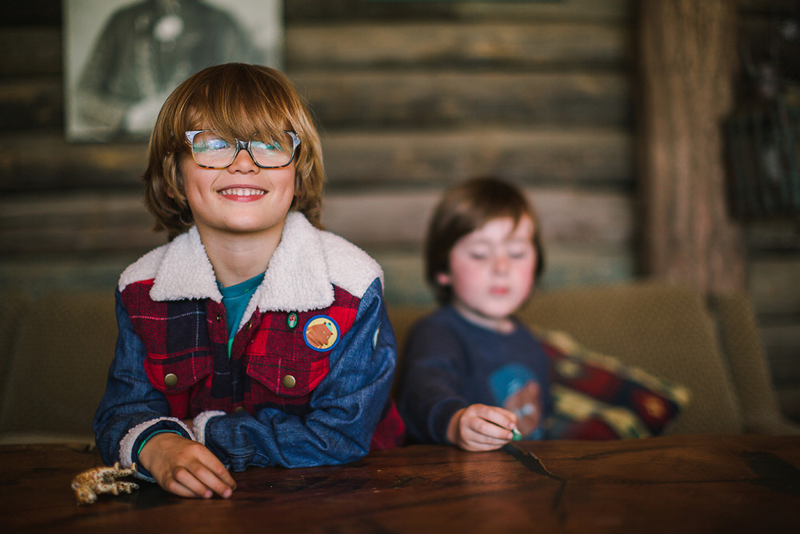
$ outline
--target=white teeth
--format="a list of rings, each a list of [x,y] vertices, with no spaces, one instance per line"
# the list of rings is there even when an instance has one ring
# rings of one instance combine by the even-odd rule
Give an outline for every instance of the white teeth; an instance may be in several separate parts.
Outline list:
[[[264,195],[267,193],[264,191],[259,189],[241,188],[234,188],[221,191],[220,190],[220,194],[224,195],[243,196],[247,196]]]

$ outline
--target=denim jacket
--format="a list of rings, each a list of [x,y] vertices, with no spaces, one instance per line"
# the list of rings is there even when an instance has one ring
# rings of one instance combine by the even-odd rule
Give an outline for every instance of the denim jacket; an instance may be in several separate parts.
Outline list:
[[[105,463],[138,464],[138,451],[145,440],[159,431],[172,431],[205,444],[229,468],[239,472],[249,466],[278,465],[288,467],[346,463],[363,457],[371,448],[399,445],[403,432],[402,422],[388,397],[396,362],[396,344],[382,297],[382,273],[379,266],[361,250],[333,234],[315,229],[301,214],[289,214],[280,244],[274,253],[262,284],[255,291],[237,331],[229,359],[225,313],[213,271],[196,227],[143,257],[123,272],[116,294],[117,318],[120,332],[105,394],[95,417],[94,428],[99,449]],[[328,339],[321,345],[312,332],[322,327]],[[191,418],[192,428],[182,423]]]

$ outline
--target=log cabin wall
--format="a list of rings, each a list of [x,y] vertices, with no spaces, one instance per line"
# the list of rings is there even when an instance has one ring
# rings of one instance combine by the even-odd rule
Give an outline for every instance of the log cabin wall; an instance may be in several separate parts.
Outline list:
[[[747,218],[743,220],[744,238],[748,256],[748,290],[757,311],[763,342],[768,355],[780,401],[785,412],[796,419],[800,419],[800,212],[794,214]],[[737,87],[739,107],[747,106],[752,99],[752,79],[747,78],[758,59],[768,58],[771,49],[778,52],[780,75],[783,81],[783,91],[788,103],[796,109],[800,108],[800,4],[796,0],[737,0],[739,17],[738,26],[740,49],[746,51],[746,61]],[[783,37],[776,42],[776,33],[779,29]]]
[[[379,260],[385,269],[388,304],[432,303],[422,277],[421,242],[429,212],[444,187],[472,176],[493,174],[524,186],[541,216],[549,264],[540,286],[546,288],[627,281],[636,278],[636,187],[633,158],[634,6],[631,0],[570,0],[531,2],[396,2],[361,0],[285,0],[285,70],[309,101],[320,127],[328,180],[323,219],[327,228],[358,244]],[[123,267],[166,239],[149,231],[152,221],[142,205],[139,178],[145,167],[145,144],[74,144],[64,140],[62,6],[55,0],[31,0],[6,6],[0,26],[0,196],[0,286],[36,292],[65,287],[112,290]],[[749,284],[785,412],[800,418],[800,240],[790,223],[748,226]],[[739,0],[749,17],[763,9],[757,0]]]

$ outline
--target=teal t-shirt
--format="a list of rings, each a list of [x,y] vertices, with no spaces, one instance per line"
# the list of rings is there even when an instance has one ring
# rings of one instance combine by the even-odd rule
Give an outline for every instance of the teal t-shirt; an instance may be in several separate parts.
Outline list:
[[[218,281],[217,285],[223,297],[223,301],[226,311],[226,321],[228,336],[228,354],[230,358],[232,344],[237,330],[254,290],[262,283],[265,272],[250,279],[235,285],[227,287],[222,287]]]

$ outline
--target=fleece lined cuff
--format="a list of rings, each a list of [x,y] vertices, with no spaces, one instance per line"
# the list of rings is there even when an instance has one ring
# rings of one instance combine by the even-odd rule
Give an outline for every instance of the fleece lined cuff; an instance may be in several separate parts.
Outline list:
[[[211,418],[225,415],[225,412],[221,411],[204,411],[197,415],[193,420],[193,429],[196,436],[196,441],[204,445],[206,444],[206,426]]]
[[[128,468],[134,463],[138,463],[138,449],[135,445],[143,438],[147,438],[153,431],[178,427],[181,429],[182,434],[195,441],[196,439],[192,430],[179,419],[170,417],[162,417],[146,421],[131,428],[122,440],[120,444],[120,463],[124,468]],[[155,481],[152,477],[141,472],[141,466],[136,466],[140,468],[135,476],[153,482]]]

